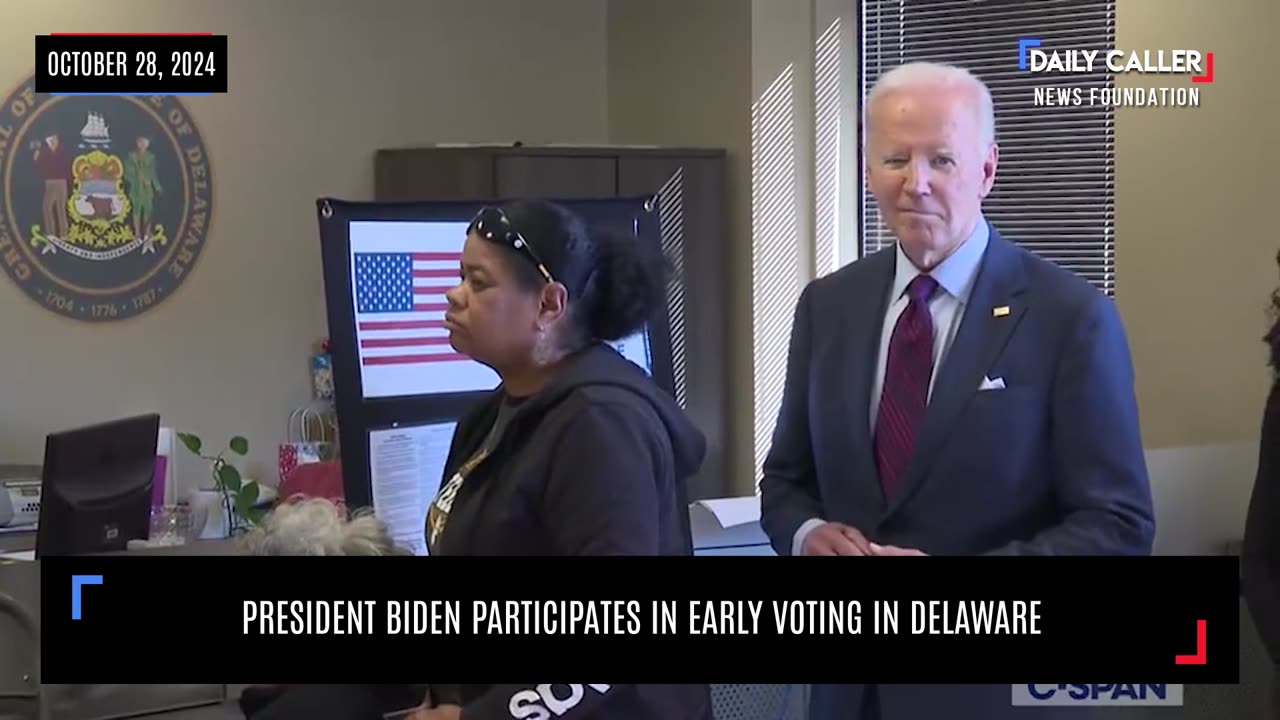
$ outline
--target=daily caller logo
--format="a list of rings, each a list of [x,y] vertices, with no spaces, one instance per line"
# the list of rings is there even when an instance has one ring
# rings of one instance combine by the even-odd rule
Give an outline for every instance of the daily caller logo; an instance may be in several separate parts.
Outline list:
[[[1152,76],[1153,80],[1169,84],[1162,87],[1123,87],[1065,85],[1036,87],[1034,93],[1034,104],[1038,106],[1058,106],[1101,105],[1117,107],[1199,107],[1201,85],[1214,82],[1214,53],[1183,49],[1108,50],[1048,47],[1038,38],[1021,38],[1018,43],[1018,66],[1020,71],[1045,75],[1047,80],[1065,75],[1103,74]]]

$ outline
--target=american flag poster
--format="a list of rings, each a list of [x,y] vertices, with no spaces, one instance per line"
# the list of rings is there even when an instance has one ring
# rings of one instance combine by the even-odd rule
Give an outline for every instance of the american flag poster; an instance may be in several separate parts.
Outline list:
[[[492,389],[500,383],[496,372],[454,351],[442,322],[448,305],[444,293],[459,283],[459,262],[467,226],[466,222],[364,221],[349,224],[353,301],[364,398],[480,391]]]

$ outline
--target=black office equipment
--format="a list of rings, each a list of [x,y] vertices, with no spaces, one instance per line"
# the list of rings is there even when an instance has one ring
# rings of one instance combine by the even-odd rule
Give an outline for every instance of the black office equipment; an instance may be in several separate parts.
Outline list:
[[[146,414],[47,435],[42,473],[42,498],[35,553],[36,557],[76,555],[125,550],[128,540],[148,538],[160,419],[158,414]]]

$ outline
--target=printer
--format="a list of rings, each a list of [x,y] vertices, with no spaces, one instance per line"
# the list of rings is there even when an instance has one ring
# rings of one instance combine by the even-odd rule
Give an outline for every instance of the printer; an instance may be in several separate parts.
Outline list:
[[[34,528],[39,519],[41,496],[41,467],[37,465],[26,465],[0,464],[0,529],[22,528],[26,529]]]

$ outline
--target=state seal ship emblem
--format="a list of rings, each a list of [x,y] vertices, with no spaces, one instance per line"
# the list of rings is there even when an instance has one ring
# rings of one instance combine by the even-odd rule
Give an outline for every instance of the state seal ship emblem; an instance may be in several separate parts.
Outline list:
[[[148,137],[138,136],[123,158],[115,152],[108,123],[102,113],[90,112],[80,132],[79,152],[70,163],[71,188],[68,194],[65,180],[46,179],[44,224],[32,226],[30,242],[46,254],[62,251],[83,259],[102,261],[115,259],[133,252],[154,253],[156,246],[168,244],[163,226],[151,222],[156,195],[163,192]],[[34,144],[34,161],[41,165],[42,153],[48,159],[60,156],[57,135]],[[48,178],[57,171],[50,167]]]

